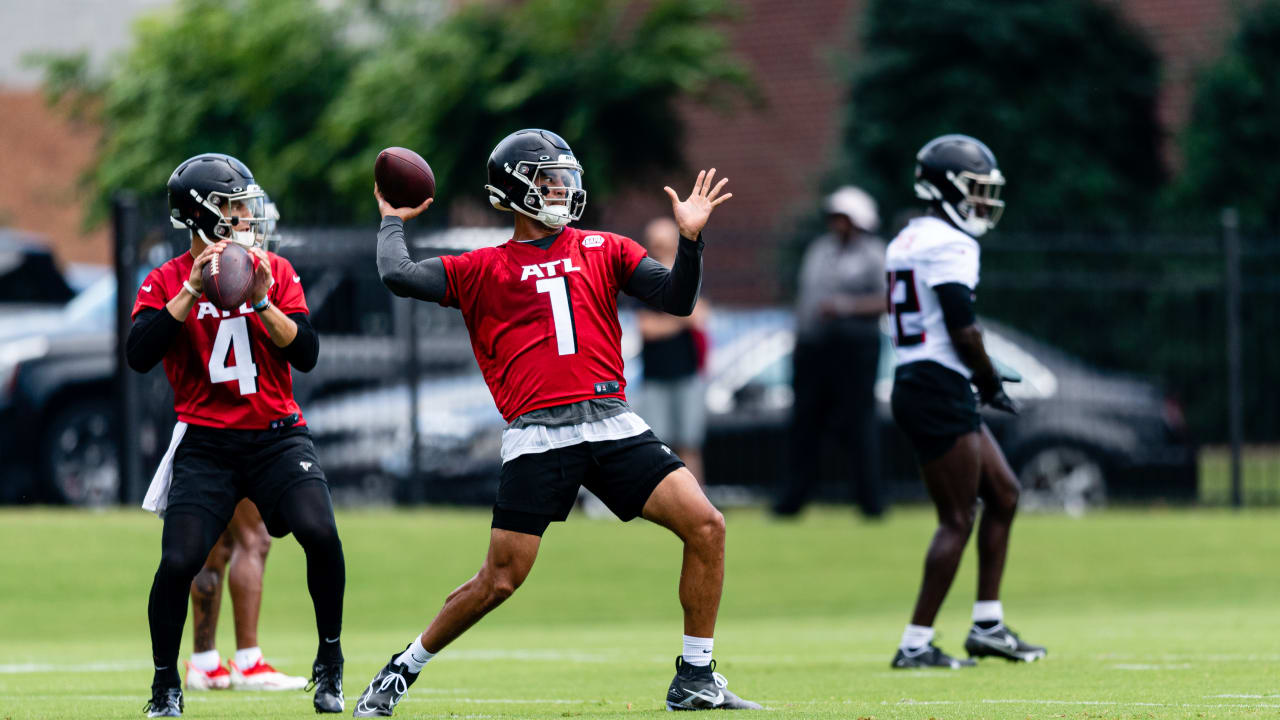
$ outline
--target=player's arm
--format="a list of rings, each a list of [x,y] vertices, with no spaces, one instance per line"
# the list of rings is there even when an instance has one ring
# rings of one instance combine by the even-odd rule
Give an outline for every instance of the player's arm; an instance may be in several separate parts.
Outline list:
[[[985,349],[981,328],[977,323],[973,307],[972,290],[962,283],[946,283],[934,287],[951,341],[962,362],[973,371],[973,383],[978,389],[982,402],[997,409],[1016,414],[1016,406],[1003,390],[1002,382]]]
[[[375,197],[383,220],[378,235],[377,264],[381,281],[397,296],[414,298],[438,303],[446,296],[447,276],[441,258],[432,258],[416,263],[412,260],[406,246],[404,234],[404,222],[417,216],[427,209],[434,200],[429,198],[416,208],[394,208],[386,201],[375,184]]]
[[[136,313],[126,341],[126,359],[130,367],[138,372],[145,373],[161,361],[182,329],[185,320],[203,292],[202,281],[202,270],[216,252],[220,252],[225,242],[206,247],[194,262],[192,270],[182,290],[166,303],[163,311],[153,308],[143,308]]]
[[[287,314],[270,302],[269,292],[274,283],[269,256],[263,249],[255,247],[249,251],[258,260],[254,272],[254,284],[250,294],[250,303],[267,331],[272,343],[283,350],[287,361],[298,370],[307,372],[314,368],[318,358],[318,338],[305,312],[298,312]]]
[[[681,236],[675,261],[671,270],[649,257],[644,257],[636,267],[624,288],[626,293],[641,300],[654,309],[681,317],[691,315],[696,304],[702,280],[702,253],[704,244],[700,234],[695,241]]]

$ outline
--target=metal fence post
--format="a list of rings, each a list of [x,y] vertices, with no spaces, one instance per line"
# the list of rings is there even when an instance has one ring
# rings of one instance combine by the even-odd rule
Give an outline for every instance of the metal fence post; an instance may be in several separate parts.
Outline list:
[[[1221,215],[1225,262],[1225,290],[1228,387],[1228,428],[1230,445],[1231,501],[1233,508],[1243,507],[1242,468],[1243,420],[1241,327],[1241,293],[1240,252],[1238,228],[1239,222],[1238,213],[1235,208],[1224,208]]]
[[[124,359],[124,350],[131,323],[132,300],[136,291],[133,285],[138,265],[137,251],[139,222],[137,198],[132,193],[122,192],[113,197],[113,224],[114,266],[117,284],[115,315],[115,398],[118,418],[116,431],[121,501],[130,504],[141,502],[144,492],[140,470],[138,376],[129,369]]]

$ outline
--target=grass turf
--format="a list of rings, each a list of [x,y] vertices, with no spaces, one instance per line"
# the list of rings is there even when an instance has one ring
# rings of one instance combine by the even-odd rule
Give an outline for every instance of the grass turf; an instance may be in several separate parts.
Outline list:
[[[773,522],[754,509],[730,512],[727,582],[715,653],[733,691],[764,703],[778,717],[1023,718],[1280,717],[1280,575],[1276,571],[1280,545],[1276,511],[1111,511],[1078,518],[1027,514],[1017,522],[1003,597],[1010,624],[1051,651],[1045,662],[1024,666],[989,660],[966,671],[890,671],[888,664],[914,598],[933,516],[923,508],[908,508],[875,525],[839,509],[813,511],[800,522]],[[629,717],[658,712],[680,648],[680,611],[675,594],[680,545],[667,532],[642,522],[620,523],[576,517],[550,529],[535,571],[517,595],[432,662],[397,711],[396,717]],[[159,548],[160,523],[141,511],[8,510],[0,516],[0,718],[139,718],[151,676],[145,603]],[[365,510],[340,513],[348,569],[345,633],[347,711],[377,668],[428,622],[448,592],[475,572],[487,542],[488,514],[475,511]],[[270,661],[292,674],[306,674],[316,646],[302,553],[291,539],[277,541],[268,563],[260,636]],[[295,718],[312,716],[308,693],[188,693],[187,718]],[[943,649],[961,653],[974,589],[975,559],[971,548],[937,624]],[[234,649],[229,603],[226,599],[218,643],[224,655]]]

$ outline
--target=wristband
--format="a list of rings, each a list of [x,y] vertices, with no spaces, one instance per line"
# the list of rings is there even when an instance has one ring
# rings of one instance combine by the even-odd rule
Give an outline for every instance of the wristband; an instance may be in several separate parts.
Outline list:
[[[253,305],[252,307],[255,312],[262,312],[270,308],[271,304],[268,296],[264,296],[264,298],[260,302]]]
[[[184,280],[183,285],[183,289],[191,294],[197,300],[201,297],[201,293],[195,290],[195,288],[191,285],[189,281]]]

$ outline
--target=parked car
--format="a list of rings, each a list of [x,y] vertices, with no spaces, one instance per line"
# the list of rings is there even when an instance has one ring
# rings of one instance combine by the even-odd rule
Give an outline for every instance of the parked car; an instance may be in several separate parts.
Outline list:
[[[6,316],[33,307],[48,310],[55,310],[72,298],[74,293],[59,270],[49,249],[34,236],[12,229],[0,228],[0,303]]]
[[[1186,436],[1180,410],[1147,381],[1095,369],[1011,329],[987,321],[987,349],[1023,376],[1023,382],[1005,387],[1024,407],[1018,418],[984,410],[984,418],[999,439],[1024,487],[1024,506],[1079,510],[1115,499],[1193,500],[1197,491],[1195,447]],[[418,384],[418,463],[411,463],[410,400],[407,384],[333,396],[311,405],[308,416],[330,478],[365,486],[398,488],[396,497],[457,502],[491,502],[499,468],[498,451],[503,423],[476,368],[448,377],[434,378]],[[762,497],[787,469],[786,438],[792,399],[790,379],[794,338],[789,310],[718,311],[711,325],[712,347],[707,387],[708,431],[704,459],[710,492],[723,498]],[[895,498],[923,497],[910,447],[892,422],[888,405],[893,373],[892,346],[885,334],[877,387],[885,479]],[[631,314],[623,312],[623,353],[627,361],[628,393],[642,391],[638,339]],[[840,499],[844,489],[835,484],[822,488],[826,499]]]

